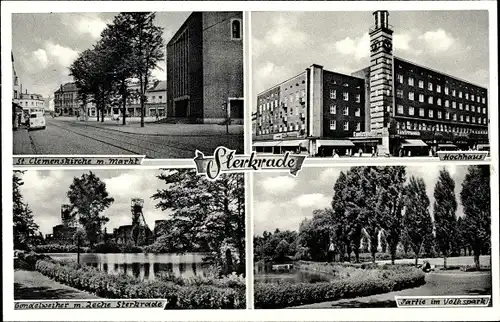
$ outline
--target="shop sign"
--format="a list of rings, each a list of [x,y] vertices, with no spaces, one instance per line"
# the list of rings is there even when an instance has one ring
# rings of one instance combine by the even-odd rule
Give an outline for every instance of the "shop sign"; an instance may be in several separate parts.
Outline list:
[[[288,138],[295,138],[299,137],[299,132],[285,132],[287,133],[282,133],[274,134],[273,136],[273,140],[282,140]]]
[[[371,131],[369,132],[354,132],[354,137],[382,137],[382,133],[378,132]]]
[[[398,129],[397,134],[405,136],[421,136],[421,135],[420,131],[403,130],[399,130]]]

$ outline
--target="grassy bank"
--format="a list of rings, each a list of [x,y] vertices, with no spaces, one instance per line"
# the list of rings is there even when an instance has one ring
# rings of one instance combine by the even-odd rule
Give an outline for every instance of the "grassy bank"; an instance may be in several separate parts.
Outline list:
[[[136,299],[149,298],[166,299],[168,308],[175,309],[242,309],[246,307],[245,282],[243,277],[233,275],[223,278],[212,278],[196,277],[187,279],[175,278],[170,275],[165,275],[154,281],[143,280],[125,275],[110,275],[88,266],[80,266],[73,262],[65,262],[57,263],[47,260],[38,260],[35,266],[36,270],[60,283],[91,293],[104,298]]]
[[[284,281],[276,283],[255,283],[254,288],[255,308],[282,308],[327,301],[332,301],[345,298],[351,298],[396,291],[425,284],[425,273],[411,266],[393,265],[374,266],[370,265],[361,268],[345,265],[338,265],[326,263],[300,262],[299,264],[301,269],[329,274],[333,279],[329,282],[307,283],[292,283]]]

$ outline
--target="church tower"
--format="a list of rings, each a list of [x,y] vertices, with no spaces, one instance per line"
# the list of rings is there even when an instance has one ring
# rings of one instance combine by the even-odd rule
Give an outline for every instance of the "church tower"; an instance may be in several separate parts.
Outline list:
[[[389,15],[388,11],[376,11],[373,13],[375,20],[375,25],[369,30],[370,42],[370,121],[371,131],[382,135],[382,146],[378,147],[379,153],[389,153],[389,134],[388,132],[390,117],[393,113],[393,68],[392,37],[393,33],[392,26],[389,25],[388,20]]]

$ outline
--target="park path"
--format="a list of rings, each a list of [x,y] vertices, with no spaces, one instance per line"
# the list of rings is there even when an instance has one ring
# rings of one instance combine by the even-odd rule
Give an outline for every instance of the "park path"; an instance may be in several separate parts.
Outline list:
[[[14,300],[45,300],[64,299],[68,300],[73,299],[100,299],[97,296],[65,285],[52,280],[49,278],[36,271],[20,270],[14,270]]]
[[[419,287],[406,289],[399,291],[392,292],[362,297],[317,303],[299,306],[293,308],[360,308],[396,307],[395,296],[432,296],[455,295],[487,295],[491,294],[491,272],[468,272],[454,271],[456,272],[432,273],[426,274],[426,284]]]

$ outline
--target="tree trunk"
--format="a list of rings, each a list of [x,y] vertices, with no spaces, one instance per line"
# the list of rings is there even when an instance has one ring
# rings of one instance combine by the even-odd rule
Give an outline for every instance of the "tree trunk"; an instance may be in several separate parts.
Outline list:
[[[370,244],[370,250],[372,258],[372,263],[375,263],[376,259],[377,246],[378,240],[378,231],[377,231],[372,234],[375,236],[370,236],[370,240],[369,238]]]
[[[444,261],[444,267],[446,270],[447,266],[447,257],[444,253],[443,257]]]
[[[77,236],[77,263],[79,266],[80,262],[80,236]]]
[[[418,265],[418,255],[420,254],[416,253],[415,254],[415,267],[419,266]]]
[[[122,83],[122,120],[122,125],[126,125],[126,88],[125,80],[123,78]]]
[[[355,262],[358,263],[359,263],[359,248],[355,247],[353,251],[354,251],[355,257]]]
[[[480,268],[480,253],[479,251],[475,251],[474,254],[474,261],[476,270],[479,270]]]

